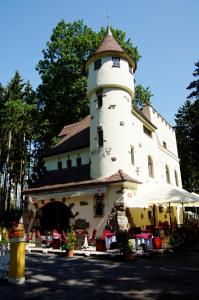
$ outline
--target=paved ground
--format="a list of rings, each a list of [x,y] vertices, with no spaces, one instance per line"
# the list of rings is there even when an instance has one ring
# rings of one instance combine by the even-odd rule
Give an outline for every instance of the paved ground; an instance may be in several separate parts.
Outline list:
[[[23,285],[17,286],[8,283],[4,281],[0,281],[0,299],[4,300],[33,299],[31,300],[40,299],[50,300],[69,299],[77,300],[88,299],[147,299],[184,299],[188,300],[193,299],[199,299],[199,251],[186,252],[140,259],[130,262],[124,262],[99,258],[85,257],[64,258],[66,257],[50,254],[27,254],[26,261],[26,281]]]

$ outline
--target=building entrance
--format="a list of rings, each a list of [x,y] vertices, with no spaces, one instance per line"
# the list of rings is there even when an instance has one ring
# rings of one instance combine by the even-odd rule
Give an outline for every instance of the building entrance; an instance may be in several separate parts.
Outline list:
[[[46,232],[47,231],[53,231],[55,228],[58,232],[62,232],[62,230],[66,231],[69,225],[70,218],[73,218],[72,213],[70,209],[64,204],[58,201],[54,201],[56,202],[51,202],[47,204],[42,208],[42,212],[40,220],[40,229],[42,233]]]

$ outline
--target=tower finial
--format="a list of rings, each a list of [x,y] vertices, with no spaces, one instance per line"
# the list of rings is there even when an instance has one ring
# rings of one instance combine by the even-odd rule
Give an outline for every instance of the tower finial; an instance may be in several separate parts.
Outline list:
[[[110,23],[109,25],[110,21],[110,17],[108,11],[108,7],[107,9],[107,30],[106,34],[109,35],[113,36],[112,35],[112,33],[110,29]]]
[[[107,9],[107,27],[109,27],[110,15],[109,17],[108,7]]]

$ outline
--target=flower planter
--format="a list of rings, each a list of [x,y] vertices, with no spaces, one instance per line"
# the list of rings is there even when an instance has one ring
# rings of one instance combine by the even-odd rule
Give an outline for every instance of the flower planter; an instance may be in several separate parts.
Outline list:
[[[14,238],[23,238],[24,236],[24,229],[23,224],[19,224],[15,226],[12,230],[12,234]]]
[[[67,249],[66,252],[66,256],[69,257],[73,257],[74,255],[74,249]]]
[[[126,261],[131,261],[136,259],[136,254],[134,253],[124,253],[123,256],[123,260]]]
[[[161,239],[160,237],[154,237],[153,239],[152,237],[153,249],[161,249],[162,248],[162,244]]]

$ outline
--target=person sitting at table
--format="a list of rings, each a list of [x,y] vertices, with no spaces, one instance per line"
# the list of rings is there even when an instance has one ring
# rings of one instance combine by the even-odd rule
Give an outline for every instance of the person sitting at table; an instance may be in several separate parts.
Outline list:
[[[115,242],[115,235],[116,234],[112,233],[110,226],[106,225],[104,230],[103,231],[103,235],[102,233],[104,240],[105,238],[105,245],[107,250],[111,249],[110,248],[111,243],[114,242]]]

